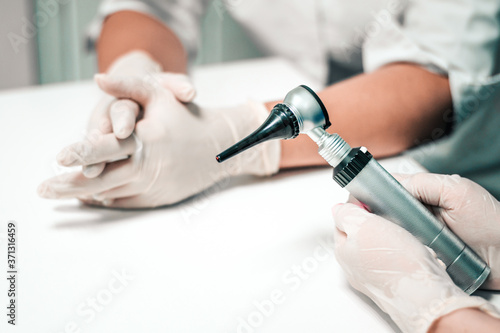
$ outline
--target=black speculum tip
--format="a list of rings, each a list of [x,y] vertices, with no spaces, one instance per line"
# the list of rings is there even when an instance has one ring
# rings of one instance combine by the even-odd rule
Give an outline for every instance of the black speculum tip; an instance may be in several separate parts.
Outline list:
[[[263,142],[274,139],[291,139],[296,137],[299,133],[299,127],[298,122],[294,114],[290,111],[286,105],[282,104],[277,104],[271,112],[269,116],[259,128],[251,134],[239,142],[227,149],[223,152],[216,156],[216,160],[220,163],[256,145]]]

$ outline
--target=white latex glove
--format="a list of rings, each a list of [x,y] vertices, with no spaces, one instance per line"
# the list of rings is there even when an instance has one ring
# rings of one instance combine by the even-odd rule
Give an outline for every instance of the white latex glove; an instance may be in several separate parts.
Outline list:
[[[119,98],[129,98],[137,101],[145,108],[144,117],[137,122],[135,132],[136,141],[133,136],[123,140],[117,139],[114,134],[103,135],[101,139],[94,142],[85,141],[66,147],[59,161],[63,166],[100,163],[120,156],[131,155],[129,159],[108,164],[103,173],[95,178],[86,178],[79,172],[57,176],[42,183],[38,191],[41,196],[48,198],[60,198],[77,197],[85,199],[93,197],[108,206],[129,208],[146,207],[154,207],[178,202],[209,187],[216,182],[228,176],[245,174],[262,175],[270,175],[278,171],[280,155],[280,142],[276,140],[262,144],[235,157],[221,164],[216,162],[215,156],[260,126],[269,113],[262,103],[250,103],[233,108],[207,110],[192,104],[187,105],[180,103],[171,91],[160,86],[133,79],[122,80],[115,77],[99,76],[97,82],[104,91]],[[142,91],[134,89],[139,86],[148,87]],[[159,79],[154,75],[153,80]]]
[[[500,290],[500,203],[481,186],[465,178],[456,175],[452,176],[422,173],[414,175],[396,175],[401,184],[413,195],[425,204],[430,206],[435,215],[442,221],[458,236],[486,261],[491,269],[490,276],[480,288]]]
[[[405,332],[427,332],[436,319],[461,308],[477,308],[495,317],[500,317],[495,307],[482,298],[468,295],[455,285],[442,266],[435,258],[429,250],[404,229],[385,219],[370,213],[354,204],[348,203],[334,207],[333,212],[336,225],[335,236],[335,253],[338,261],[345,272],[348,280],[353,287],[368,296],[384,311],[389,314],[396,324]]]
[[[140,107],[136,102],[130,99],[120,99],[108,94],[103,94],[103,96],[94,109],[91,115],[88,125],[87,140],[96,140],[103,134],[114,133],[118,139],[124,139],[130,136],[135,128],[136,120],[139,115]],[[152,79],[153,75],[161,72],[161,66],[149,56],[146,52],[140,51],[132,51],[118,58],[108,70],[108,75],[122,78],[139,79],[146,82]],[[165,73],[157,77],[158,82],[155,84],[160,84],[167,89],[171,90],[178,99],[183,102],[189,102],[195,97],[195,89],[186,75],[170,73]],[[105,162],[101,162],[93,165],[83,165],[82,167],[84,176],[91,178],[98,176],[103,170],[105,166]],[[145,86],[135,87],[139,90],[148,88]]]

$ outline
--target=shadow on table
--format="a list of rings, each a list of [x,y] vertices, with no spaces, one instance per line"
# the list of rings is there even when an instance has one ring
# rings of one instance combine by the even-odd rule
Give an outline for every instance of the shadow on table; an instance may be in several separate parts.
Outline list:
[[[151,209],[137,209],[133,210],[111,209],[103,207],[86,205],[87,204],[80,203],[79,205],[63,204],[55,207],[55,212],[74,214],[84,214],[84,216],[75,218],[73,217],[60,221],[56,222],[54,228],[58,229],[108,225],[111,223],[120,222],[147,213]]]
[[[57,229],[108,225],[112,223],[125,221],[134,217],[164,210],[170,210],[188,207],[219,193],[238,187],[253,186],[265,183],[274,182],[290,177],[320,169],[321,168],[302,168],[283,171],[272,177],[264,177],[244,176],[232,177],[219,182],[199,193],[172,205],[167,205],[154,208],[135,208],[127,209],[111,208],[80,203],[79,205],[66,204],[62,204],[54,208],[56,212],[72,214],[84,214],[83,218],[71,216],[61,221],[56,222],[55,227]]]

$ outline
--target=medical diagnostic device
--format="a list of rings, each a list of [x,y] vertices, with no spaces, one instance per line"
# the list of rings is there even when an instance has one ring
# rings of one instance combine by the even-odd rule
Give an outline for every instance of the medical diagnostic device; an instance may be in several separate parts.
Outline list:
[[[258,144],[271,139],[293,139],[301,133],[307,134],[318,146],[318,152],[333,168],[333,179],[340,186],[348,191],[372,212],[393,222],[407,230],[425,245],[433,249],[437,256],[446,266],[446,270],[456,285],[469,294],[475,291],[486,279],[490,271],[486,263],[468,246],[439,220],[419,201],[414,197],[372,157],[365,147],[352,148],[337,134],[330,134],[325,131],[331,125],[328,114],[321,100],[309,87],[302,85],[290,91],[286,96],[283,102],[275,106],[266,120],[257,130],[216,157],[219,163]]]

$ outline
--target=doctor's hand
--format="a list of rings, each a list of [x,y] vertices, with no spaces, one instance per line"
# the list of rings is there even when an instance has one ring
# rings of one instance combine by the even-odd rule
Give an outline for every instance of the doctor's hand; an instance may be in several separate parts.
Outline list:
[[[397,175],[396,177],[409,192],[425,204],[429,206],[436,216],[441,220],[458,236],[486,261],[491,269],[490,276],[480,288],[500,290],[500,203],[481,186],[465,178],[456,175],[452,176],[422,173],[414,175]]]
[[[104,162],[123,156],[130,156],[130,158],[107,164],[103,172],[95,178],[87,178],[80,172],[57,176],[42,183],[38,191],[41,196],[49,198],[60,198],[77,197],[89,203],[128,208],[153,207],[175,203],[202,191],[225,177],[244,174],[267,175],[277,172],[280,158],[280,144],[278,140],[268,142],[243,153],[222,164],[216,162],[215,156],[223,150],[250,133],[261,124],[268,114],[263,104],[251,103],[234,108],[216,109],[200,108],[193,104],[182,104],[172,92],[161,85],[150,83],[157,82],[154,74],[152,82],[145,82],[138,79],[121,79],[115,76],[102,75],[98,79],[98,84],[105,92],[118,98],[127,98],[138,102],[144,109],[144,117],[137,122],[134,135],[123,140],[119,139],[113,134],[105,134],[98,140],[79,142],[64,149],[58,162],[64,166],[87,165]],[[145,87],[148,89],[134,89],[134,87]]]
[[[131,80],[140,78],[140,82],[146,82],[150,81],[155,77],[156,83],[171,91],[182,102],[190,102],[195,96],[195,89],[187,76],[182,74],[168,73],[159,74],[162,70],[160,65],[146,53],[141,51],[132,51],[116,59],[107,71],[110,76],[124,78]],[[118,98],[103,92],[103,96],[94,109],[91,115],[87,128],[89,140],[97,138],[103,134],[108,134],[113,133],[119,139],[125,139],[131,135],[135,127],[136,121],[140,112],[140,106],[136,101],[126,98]],[[103,162],[94,164],[82,166],[83,173],[86,177],[91,178],[98,176],[104,169],[106,163]],[[136,90],[147,89],[147,86],[143,85],[135,88]]]
[[[396,324],[405,332],[428,332],[433,323],[442,317],[459,309],[476,308],[495,317],[500,317],[494,307],[483,298],[470,296],[455,285],[442,266],[429,250],[404,229],[351,203],[334,207],[333,212],[336,225],[335,234],[335,254],[352,287],[371,298],[382,310],[389,314]]]

